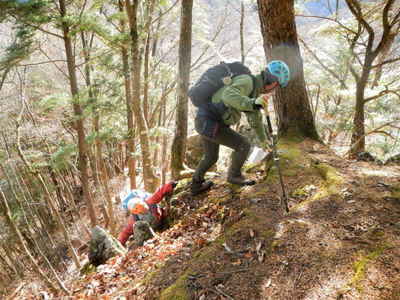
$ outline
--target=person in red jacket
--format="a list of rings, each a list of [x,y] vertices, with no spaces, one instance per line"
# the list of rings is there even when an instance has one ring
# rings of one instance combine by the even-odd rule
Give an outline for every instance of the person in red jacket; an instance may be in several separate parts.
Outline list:
[[[152,196],[146,198],[134,197],[128,201],[127,208],[130,213],[127,223],[119,235],[118,239],[124,247],[131,234],[134,236],[134,246],[142,246],[145,240],[151,237],[151,232],[149,227],[156,229],[160,226],[162,221],[165,216],[165,211],[158,204],[165,196],[170,195],[177,184],[176,182],[170,182],[159,188]]]

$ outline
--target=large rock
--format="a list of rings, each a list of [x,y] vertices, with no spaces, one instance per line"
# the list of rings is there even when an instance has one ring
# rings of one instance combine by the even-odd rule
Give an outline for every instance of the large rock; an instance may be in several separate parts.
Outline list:
[[[124,255],[127,251],[121,244],[118,240],[113,237],[112,235],[102,228],[97,226],[92,229],[92,235],[89,247],[89,262],[95,266],[97,266],[106,263],[107,260],[117,255]]]

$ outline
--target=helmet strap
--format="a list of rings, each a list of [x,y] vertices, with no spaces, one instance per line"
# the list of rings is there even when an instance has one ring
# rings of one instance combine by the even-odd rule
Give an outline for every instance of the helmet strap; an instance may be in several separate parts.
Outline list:
[[[274,82],[279,82],[278,78],[270,73],[268,69],[266,69],[266,70],[262,72],[263,82],[264,85],[268,85],[273,83]]]

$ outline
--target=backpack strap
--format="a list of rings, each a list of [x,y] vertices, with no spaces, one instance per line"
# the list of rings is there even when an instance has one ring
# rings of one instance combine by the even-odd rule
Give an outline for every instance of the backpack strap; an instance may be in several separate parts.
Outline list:
[[[255,98],[256,86],[256,79],[254,75],[250,74],[249,76],[251,76],[253,83],[253,89],[249,96],[249,97],[254,98]]]

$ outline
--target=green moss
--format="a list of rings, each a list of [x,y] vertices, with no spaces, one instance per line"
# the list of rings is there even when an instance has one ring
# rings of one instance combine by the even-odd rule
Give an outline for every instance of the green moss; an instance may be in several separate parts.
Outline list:
[[[391,197],[397,199],[399,199],[400,201],[400,185],[394,185],[396,186],[392,186],[391,189]]]
[[[300,188],[299,188],[292,192],[291,195],[293,197],[299,198],[306,197],[310,194],[308,193],[310,192],[306,191],[306,188],[310,186],[305,186]]]
[[[344,181],[342,177],[340,175],[336,170],[336,169],[327,164],[316,161],[314,161],[313,163],[312,161],[312,166],[323,179],[329,184],[335,185],[340,184],[342,184]]]
[[[365,273],[367,269],[367,266],[379,257],[388,247],[387,245],[379,245],[378,247],[371,252],[366,255],[364,255],[360,253],[361,256],[353,265],[354,274],[350,282],[350,285],[354,287],[360,292],[362,291],[361,282],[365,277]]]
[[[271,238],[275,235],[275,231],[271,230],[267,230],[269,229],[265,230],[264,230],[259,233],[259,234],[262,238],[266,239],[266,240]]]
[[[318,162],[312,162],[312,166],[318,175],[322,177],[323,181],[319,185],[318,191],[310,198],[302,202],[293,208],[296,209],[303,207],[314,201],[328,197],[334,195],[340,194],[340,187],[344,182],[343,177],[332,167],[326,164]]]
[[[88,262],[83,266],[82,267],[80,271],[80,275],[87,275],[96,271],[96,266],[95,266],[89,262]]]
[[[175,283],[166,289],[162,292],[159,299],[164,300],[187,300],[191,299],[190,294],[187,289],[186,287],[186,283],[188,276],[189,272],[185,272],[185,274],[180,277]]]

